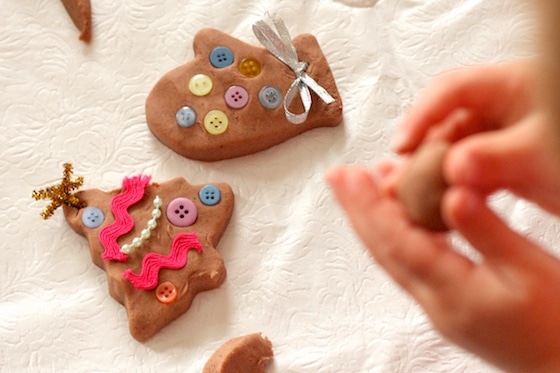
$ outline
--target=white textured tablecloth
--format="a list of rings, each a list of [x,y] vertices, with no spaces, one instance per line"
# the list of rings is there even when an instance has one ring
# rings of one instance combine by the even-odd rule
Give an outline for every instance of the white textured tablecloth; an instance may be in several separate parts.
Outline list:
[[[368,163],[391,155],[388,145],[399,119],[420,89],[437,73],[456,66],[499,61],[534,55],[535,21],[529,4],[508,0],[386,0],[238,0],[165,0],[93,0],[93,43],[82,43],[60,0],[3,0],[0,4],[0,151],[0,365],[3,371],[165,371],[200,372],[211,353],[229,338],[260,331],[273,342],[275,357],[267,372],[494,372],[492,367],[442,340],[410,298],[396,287],[364,251],[323,180],[324,169],[335,163]],[[292,35],[314,33],[330,63],[344,103],[344,121],[339,127],[316,129],[259,154],[226,161],[204,163],[181,158],[153,138],[145,122],[144,103],[149,90],[165,72],[193,58],[192,38],[200,28],[213,27],[259,46],[250,26],[267,12],[276,12],[285,20]],[[232,185],[237,200],[232,221],[218,247],[225,260],[228,274],[223,287],[197,296],[191,309],[144,345],[130,337],[125,309],[108,295],[105,273],[92,264],[86,240],[72,232],[59,211],[46,222],[38,216],[45,203],[31,200],[31,192],[59,180],[64,162],[73,162],[76,174],[85,176],[85,188],[115,189],[125,176],[146,173],[159,182],[181,175],[194,184],[221,180]],[[546,244],[560,246],[558,222],[542,214],[531,205],[505,195],[496,200],[497,208],[521,230]]]

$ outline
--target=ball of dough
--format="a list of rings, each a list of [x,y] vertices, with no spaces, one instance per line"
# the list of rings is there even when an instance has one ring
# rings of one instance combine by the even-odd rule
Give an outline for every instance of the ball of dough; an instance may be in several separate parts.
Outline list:
[[[434,230],[448,230],[442,218],[440,206],[442,198],[447,186],[442,173],[442,165],[445,155],[449,148],[449,144],[442,141],[436,141],[423,144],[411,157],[410,162],[400,183],[397,188],[397,193],[399,198],[410,216],[411,220],[418,224]]]

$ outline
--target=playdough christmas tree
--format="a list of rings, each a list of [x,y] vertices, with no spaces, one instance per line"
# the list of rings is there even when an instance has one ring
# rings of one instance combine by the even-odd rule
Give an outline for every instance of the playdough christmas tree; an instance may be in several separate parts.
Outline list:
[[[93,189],[71,193],[82,184],[83,179],[71,180],[72,167],[66,164],[63,182],[32,194],[37,199],[50,199],[51,203],[41,215],[46,218],[51,215],[56,207],[63,205],[65,218],[73,229],[88,240],[92,261],[106,272],[109,291],[112,297],[125,306],[128,315],[130,331],[133,337],[142,342],[147,340],[189,309],[195,296],[200,292],[217,288],[223,283],[226,273],[224,263],[216,247],[228,224],[233,210],[234,198],[230,185],[219,183],[192,186],[184,178],[177,178],[161,183],[152,183],[150,177],[142,175],[124,178],[121,188],[109,192]]]

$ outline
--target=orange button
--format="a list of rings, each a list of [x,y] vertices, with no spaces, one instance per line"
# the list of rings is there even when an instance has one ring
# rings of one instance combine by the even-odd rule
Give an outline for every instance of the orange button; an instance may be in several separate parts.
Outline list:
[[[258,76],[261,71],[261,67],[260,63],[256,59],[249,57],[242,59],[238,66],[239,71],[244,75],[251,78]]]
[[[156,292],[156,296],[159,301],[165,304],[169,304],[174,302],[178,296],[178,292],[177,288],[173,283],[169,282],[163,282],[157,287]]]

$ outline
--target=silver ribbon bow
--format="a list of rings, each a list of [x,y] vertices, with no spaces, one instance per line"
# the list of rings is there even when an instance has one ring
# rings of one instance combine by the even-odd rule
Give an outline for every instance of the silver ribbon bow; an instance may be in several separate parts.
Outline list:
[[[287,29],[283,21],[279,17],[271,16],[271,20],[276,28],[277,33],[265,22],[261,20],[257,22],[253,25],[253,31],[258,40],[277,58],[289,67],[295,74],[295,79],[286,93],[283,102],[286,117],[291,123],[296,124],[302,123],[306,120],[310,110],[312,101],[309,89],[313,90],[327,105],[335,101],[333,97],[311,77],[306,72],[308,65],[306,62],[299,62],[297,52]],[[299,91],[304,109],[303,113],[297,114],[290,112],[289,107]]]

